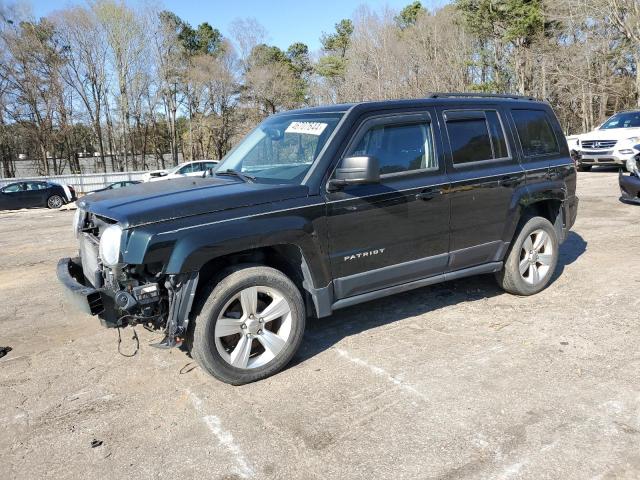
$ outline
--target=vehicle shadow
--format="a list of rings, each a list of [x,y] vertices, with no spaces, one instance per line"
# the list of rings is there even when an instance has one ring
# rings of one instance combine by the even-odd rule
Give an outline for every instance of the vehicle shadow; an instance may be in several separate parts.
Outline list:
[[[330,348],[344,338],[407,318],[421,315],[428,312],[470,301],[474,301],[501,295],[510,295],[499,288],[492,275],[481,275],[429,286],[336,311],[331,317],[320,319],[309,319],[302,345],[289,367],[299,364]],[[586,250],[587,243],[578,233],[570,232],[566,240],[561,246],[557,269],[551,280],[551,284],[561,275],[565,267],[575,262]]]
[[[551,281],[551,283],[555,282],[562,274],[566,266],[575,262],[587,249],[587,242],[577,233],[573,231],[570,231],[560,248],[560,252],[557,266]]]

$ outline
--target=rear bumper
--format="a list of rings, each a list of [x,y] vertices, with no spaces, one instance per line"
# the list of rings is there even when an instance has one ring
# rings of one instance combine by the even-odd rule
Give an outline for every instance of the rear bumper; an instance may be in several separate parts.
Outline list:
[[[579,202],[579,198],[575,195],[568,198],[563,202],[562,207],[564,211],[564,218],[563,239],[566,239],[569,231],[575,223],[577,216]]]
[[[621,199],[629,202],[640,203],[640,178],[633,174],[624,174],[620,170],[619,177],[619,183],[621,194]]]
[[[77,309],[91,315],[98,315],[104,311],[103,297],[100,291],[92,287],[87,285],[79,259],[63,258],[59,260],[57,267],[57,276],[59,281],[63,284],[66,297]]]

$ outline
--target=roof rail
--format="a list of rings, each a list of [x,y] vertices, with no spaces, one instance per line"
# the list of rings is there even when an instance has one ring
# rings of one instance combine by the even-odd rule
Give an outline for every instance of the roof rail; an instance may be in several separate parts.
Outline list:
[[[509,99],[524,100],[537,101],[536,97],[511,94],[500,94],[473,92],[467,92],[463,93],[430,93],[427,98],[454,98],[458,97],[467,98],[500,98]]]

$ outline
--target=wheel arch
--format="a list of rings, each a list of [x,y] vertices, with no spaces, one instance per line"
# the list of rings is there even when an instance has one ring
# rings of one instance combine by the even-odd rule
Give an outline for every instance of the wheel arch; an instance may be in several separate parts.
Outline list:
[[[514,212],[510,221],[506,223],[504,238],[506,242],[511,242],[514,237],[518,232],[523,220],[533,216],[540,216],[550,221],[556,231],[560,244],[563,240],[565,220],[564,215],[564,202],[566,198],[566,189],[560,184],[553,184],[549,183],[532,186],[529,186],[520,193],[522,194],[513,199],[512,211]]]
[[[309,261],[302,247],[292,243],[276,243],[276,244],[236,250],[211,258],[202,264],[199,269],[199,282],[196,294],[197,299],[210,281],[217,281],[224,272],[235,266],[242,265],[261,265],[270,267],[280,271],[290,278],[303,295],[308,311],[313,310],[316,316],[325,316],[324,311],[327,301],[323,298],[327,295],[328,287],[317,286],[317,280],[313,278]]]

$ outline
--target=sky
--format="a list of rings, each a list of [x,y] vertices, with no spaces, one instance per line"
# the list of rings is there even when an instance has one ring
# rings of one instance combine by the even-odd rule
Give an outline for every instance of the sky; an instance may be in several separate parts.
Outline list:
[[[264,26],[268,33],[268,43],[272,44],[284,49],[297,40],[306,43],[312,52],[321,48],[319,38],[323,32],[333,32],[334,24],[345,18],[350,18],[359,5],[365,4],[378,11],[386,6],[398,11],[414,0],[262,0],[164,0],[159,2],[162,7],[172,11],[193,26],[206,21],[228,36],[228,28],[233,20],[239,18],[254,17]],[[83,4],[82,0],[30,0],[34,16],[39,17],[74,4]],[[446,0],[422,0],[423,7],[432,8],[445,4]],[[140,4],[142,0],[126,0],[131,5]]]

